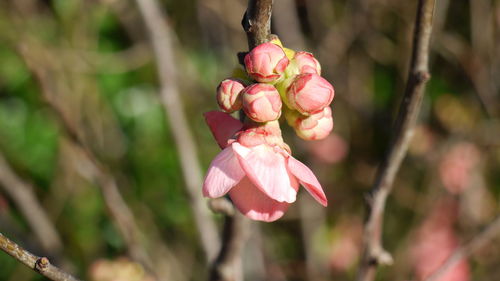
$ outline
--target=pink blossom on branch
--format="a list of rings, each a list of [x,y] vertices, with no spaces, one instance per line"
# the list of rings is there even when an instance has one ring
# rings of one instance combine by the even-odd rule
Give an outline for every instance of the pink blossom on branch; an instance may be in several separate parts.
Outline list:
[[[311,53],[300,51],[301,52],[296,52],[294,57],[292,61],[292,64],[297,67],[297,70],[298,74],[312,73],[316,74],[321,75],[321,68],[320,64]]]
[[[327,200],[319,182],[310,169],[302,163],[291,156],[289,148],[282,140],[278,122],[274,121],[256,127],[252,126],[244,129],[235,134],[227,143],[222,152],[217,155],[210,165],[203,186],[203,193],[205,197],[215,198],[223,196],[228,193],[237,209],[251,219],[270,222],[281,218],[289,205],[295,201],[300,182],[310,194],[322,205],[327,206]],[[214,112],[204,114],[212,131],[217,138],[226,134],[228,130],[224,128],[226,123],[233,123],[237,120],[227,114],[223,115]],[[218,120],[226,122],[213,122],[212,117]],[[219,133],[220,129],[224,133]]]
[[[257,122],[266,122],[275,120],[279,118],[281,114],[282,102],[279,94],[276,88],[272,85],[260,83],[256,83],[245,88],[242,93],[243,110],[248,117]]]
[[[256,80],[257,82],[266,83],[274,82],[283,77],[284,72],[289,63],[289,61],[281,47],[272,43],[264,43],[257,46],[244,57],[244,64],[249,76]]]
[[[240,93],[245,87],[241,82],[235,79],[224,79],[219,85],[217,89],[217,101],[220,108],[225,112],[230,113],[241,109],[242,105]]]
[[[313,114],[309,116],[305,116],[301,115],[295,111],[287,111],[286,116],[289,125],[293,127],[297,135],[301,138],[305,140],[320,140],[325,138],[329,135],[333,128],[333,123],[331,107],[327,106],[322,111]]]
[[[301,114],[308,115],[316,113],[322,110],[330,104],[334,97],[334,88],[329,82],[317,74],[309,73],[297,75],[286,91],[287,105],[292,109],[298,110]]]

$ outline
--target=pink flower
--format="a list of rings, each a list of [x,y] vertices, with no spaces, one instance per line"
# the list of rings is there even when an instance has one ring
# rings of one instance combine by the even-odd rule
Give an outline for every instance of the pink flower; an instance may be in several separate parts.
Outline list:
[[[306,144],[309,151],[315,160],[325,164],[333,164],[338,163],[345,159],[348,154],[349,150],[349,145],[347,141],[341,136],[335,133],[332,133],[323,140],[313,141]]]
[[[297,67],[300,74],[308,73],[312,73],[316,74],[321,75],[321,67],[319,62],[314,58],[313,54],[307,52],[301,51],[297,52],[292,60]]]
[[[319,112],[326,107],[332,102],[334,95],[334,88],[329,82],[317,74],[311,73],[297,75],[296,77],[287,90],[286,96],[287,98],[289,107],[298,111],[302,114],[307,115]]]
[[[481,156],[479,150],[474,144],[465,142],[454,145],[445,155],[439,165],[439,174],[444,187],[450,192],[456,194],[460,193],[470,186],[473,176],[475,167],[478,165]]]
[[[278,219],[283,216],[289,205],[296,200],[299,183],[303,185],[310,194],[322,205],[327,206],[327,200],[319,182],[310,169],[302,163],[291,156],[288,146],[282,140],[278,122],[269,122],[261,126],[247,128],[237,133],[236,126],[231,126],[234,133],[233,139],[223,141],[222,136],[227,136],[226,122],[233,124],[237,121],[228,114],[213,112],[209,112],[204,115],[218,143],[227,143],[211,163],[204,181],[203,190],[204,196],[212,198],[220,197],[228,193],[236,208],[246,216],[252,219],[270,222]],[[212,118],[219,120],[213,122]]]
[[[254,79],[259,82],[267,83],[276,81],[282,77],[285,70],[289,63],[289,61],[282,48],[272,43],[264,43],[257,46],[245,56],[244,61],[245,67],[249,75]]]
[[[305,140],[320,140],[325,138],[329,135],[333,128],[333,123],[331,107],[327,106],[322,111],[313,114],[309,116],[305,116],[301,115],[296,112],[287,112],[286,115],[289,125],[293,127],[297,135],[301,138]]]
[[[240,93],[245,87],[241,82],[235,79],[226,79],[221,82],[217,88],[217,101],[220,108],[225,112],[230,113],[241,109],[242,105]]]
[[[242,95],[243,109],[248,117],[257,122],[266,122],[275,120],[280,117],[281,113],[282,102],[279,93],[275,87],[268,84],[258,83],[249,86],[243,90]]]
[[[459,242],[454,232],[453,225],[456,219],[457,211],[457,206],[456,202],[448,200],[440,200],[432,210],[430,215],[419,228],[415,239],[411,249],[411,255],[415,270],[416,280],[424,280],[441,267],[442,265],[454,252],[458,248]],[[470,270],[467,260],[462,259],[451,267],[438,278],[439,281],[468,281],[470,278]]]

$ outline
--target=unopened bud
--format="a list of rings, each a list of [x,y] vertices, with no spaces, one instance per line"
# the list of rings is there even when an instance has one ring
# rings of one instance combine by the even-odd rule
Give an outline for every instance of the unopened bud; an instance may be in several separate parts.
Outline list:
[[[275,87],[268,84],[258,83],[249,86],[243,90],[241,94],[242,96],[243,110],[248,117],[257,122],[266,122],[275,120],[280,117],[282,104],[279,94]]]
[[[297,67],[300,74],[309,73],[314,73],[320,75],[321,75],[321,68],[320,64],[311,53],[310,53],[302,51],[300,52],[295,53],[293,61],[294,61]]]
[[[217,101],[220,108],[227,113],[231,113],[238,110],[242,107],[241,97],[240,93],[245,87],[240,81],[233,79],[224,79],[219,85],[217,89]]]
[[[267,83],[274,82],[282,77],[285,70],[288,65],[289,61],[281,47],[272,43],[263,43],[256,47],[246,55],[244,61],[245,67],[249,75],[258,82]]]
[[[292,126],[299,137],[305,140],[320,140],[326,138],[333,129],[333,123],[331,107],[327,106],[321,111],[317,113],[313,114],[309,116],[303,116],[295,112],[287,112],[285,115],[290,126]]]
[[[329,82],[317,74],[311,73],[297,75],[296,77],[288,88],[286,95],[288,104],[291,109],[295,109],[305,116],[319,112],[330,104],[334,96],[334,88]]]

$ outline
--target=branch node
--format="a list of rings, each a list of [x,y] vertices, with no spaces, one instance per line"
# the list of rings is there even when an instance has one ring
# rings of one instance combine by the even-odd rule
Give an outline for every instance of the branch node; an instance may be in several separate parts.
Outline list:
[[[431,76],[429,72],[425,71],[419,71],[415,74],[416,82],[420,84],[420,83],[424,83],[428,81],[429,80]]]
[[[41,272],[45,271],[50,264],[50,262],[48,258],[46,257],[41,257],[40,259],[39,257],[35,263],[35,265],[34,269],[40,272]]]

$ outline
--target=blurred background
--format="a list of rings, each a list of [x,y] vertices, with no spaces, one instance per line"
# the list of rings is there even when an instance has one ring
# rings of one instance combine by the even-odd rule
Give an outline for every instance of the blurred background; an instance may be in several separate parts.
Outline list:
[[[223,221],[221,214],[212,214],[207,207],[193,208],[198,193],[188,191],[171,125],[178,121],[168,116],[160,98],[155,59],[137,3],[130,0],[0,0],[0,232],[37,254],[50,257],[52,261],[83,279],[95,281],[154,281],[149,269],[169,280],[207,280],[206,254],[197,229],[196,213],[204,213],[220,232]],[[285,141],[290,145],[295,157],[308,164],[320,179],[329,199],[329,208],[320,207],[304,190],[283,218],[273,224],[254,222],[244,251],[243,272],[246,280],[353,280],[358,262],[364,213],[364,194],[370,189],[375,172],[389,143],[392,123],[404,89],[410,53],[416,1],[380,0],[275,0],[272,29],[288,48],[312,52],[322,64],[323,74],[337,90],[333,104],[334,132],[324,141],[305,142],[297,138],[289,127],[283,126]],[[438,267],[461,242],[468,241],[499,213],[500,179],[500,0],[449,1],[437,0],[430,64],[431,75],[413,142],[395,182],[395,188],[387,204],[384,238],[385,247],[394,255],[395,265],[381,268],[378,280],[420,280]],[[202,113],[217,108],[214,91],[221,80],[230,76],[238,62],[236,53],[248,49],[240,23],[247,4],[244,0],[159,1],[171,30],[178,90],[193,138],[199,164],[186,174],[204,172],[219,149],[203,120]],[[500,238],[451,269],[449,280],[497,280],[500,275]],[[0,280],[45,280],[2,252],[0,256]]]

